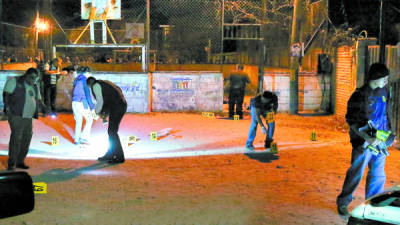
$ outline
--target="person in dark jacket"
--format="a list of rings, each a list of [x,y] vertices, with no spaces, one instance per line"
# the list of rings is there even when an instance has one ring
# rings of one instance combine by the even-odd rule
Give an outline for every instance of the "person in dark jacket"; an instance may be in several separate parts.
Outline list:
[[[100,161],[106,161],[109,163],[123,163],[125,160],[121,142],[119,138],[118,132],[120,123],[127,109],[127,104],[124,96],[121,89],[111,82],[104,80],[97,80],[93,77],[89,77],[87,80],[87,84],[91,89],[94,96],[97,102],[95,109],[95,113],[100,115],[103,117],[108,116],[109,118],[108,130],[109,140],[109,148],[106,154],[98,159]]]
[[[42,102],[39,88],[37,84],[39,77],[39,72],[34,68],[29,68],[24,75],[18,77],[14,77],[8,80],[5,85],[3,91],[4,111],[8,118],[8,122],[10,126],[11,132],[9,144],[9,153],[7,170],[14,170],[15,167],[24,169],[28,169],[29,167],[24,161],[27,155],[33,133],[32,128],[33,122],[33,118],[37,119],[39,107],[45,107]]]
[[[44,102],[47,106],[47,107],[51,109],[52,113],[55,114],[56,112],[56,103],[57,87],[57,83],[60,77],[59,64],[58,66],[59,62],[58,58],[53,58],[55,59],[51,60],[50,64],[45,66],[45,70],[43,76]]]
[[[369,170],[366,181],[365,196],[366,199],[383,191],[386,178],[384,170],[386,155],[382,153],[376,154],[369,150],[365,143],[375,146],[383,143],[377,139],[366,131],[361,129],[371,123],[379,130],[390,131],[391,129],[389,112],[390,102],[390,96],[387,87],[389,75],[389,71],[385,65],[380,63],[376,63],[371,65],[369,69],[367,82],[360,88],[356,89],[349,99],[347,107],[346,120],[350,128],[349,132],[352,149],[351,166],[347,171],[342,190],[336,201],[339,215],[348,215],[348,206],[353,199],[352,195],[362,179],[365,167],[368,166]]]
[[[278,97],[272,92],[268,91],[264,91],[264,92],[258,95],[251,99],[250,103],[251,113],[251,124],[249,129],[248,138],[246,144],[246,150],[254,150],[253,142],[256,136],[257,125],[260,124],[263,134],[266,134],[265,147],[266,149],[270,149],[270,146],[273,141],[273,137],[275,128],[275,122],[273,116],[277,113],[278,105]],[[266,117],[266,123],[268,126],[268,130],[264,125],[262,121],[261,116]],[[272,113],[272,119],[268,118]]]
[[[245,88],[248,83],[250,83],[250,80],[248,76],[244,71],[243,73],[243,65],[239,65],[237,70],[232,72],[228,78],[229,84],[229,97],[228,101],[229,107],[229,118],[233,119],[234,114],[235,110],[235,105],[236,107],[236,115],[238,115],[240,119],[243,119],[242,105],[243,105],[244,98],[245,92]]]

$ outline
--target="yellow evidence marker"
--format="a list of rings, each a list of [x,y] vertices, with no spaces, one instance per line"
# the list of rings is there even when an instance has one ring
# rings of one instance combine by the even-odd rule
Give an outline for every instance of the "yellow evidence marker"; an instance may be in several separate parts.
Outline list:
[[[44,182],[34,182],[33,185],[34,193],[37,194],[47,194],[47,184]]]
[[[157,136],[157,132],[151,132],[150,135],[150,140],[153,141],[157,141],[158,140]]]
[[[126,140],[127,144],[132,144],[136,142],[137,142],[137,137],[132,135],[127,137],[127,142]]]
[[[51,141],[51,146],[58,146],[59,144],[59,136],[52,136]]]
[[[273,123],[275,121],[274,118],[274,112],[268,112],[266,118],[267,123]]]
[[[311,134],[311,141],[317,141],[316,137],[316,133],[314,130]]]
[[[271,153],[278,153],[278,151],[277,144],[274,142],[270,144],[270,147]]]

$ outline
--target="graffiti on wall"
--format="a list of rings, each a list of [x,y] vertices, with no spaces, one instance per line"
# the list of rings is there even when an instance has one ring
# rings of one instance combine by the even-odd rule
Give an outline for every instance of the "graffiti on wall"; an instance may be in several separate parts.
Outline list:
[[[222,110],[222,101],[223,97],[222,86],[223,86],[222,79],[222,74],[192,73],[183,73],[185,74],[175,73],[170,74],[164,73],[153,73],[153,90],[152,107],[154,111],[181,111],[196,110],[198,111],[208,109],[211,111],[218,111]],[[210,80],[206,78],[210,76]],[[208,96],[202,96],[206,94]]]

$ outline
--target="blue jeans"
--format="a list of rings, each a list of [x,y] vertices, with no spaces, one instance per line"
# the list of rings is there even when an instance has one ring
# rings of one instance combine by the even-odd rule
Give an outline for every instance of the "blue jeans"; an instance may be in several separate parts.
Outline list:
[[[366,181],[365,195],[365,199],[370,197],[383,191],[386,178],[384,169],[386,156],[384,154],[380,154],[376,156],[372,154],[370,150],[366,149],[360,147],[353,149],[352,152],[351,166],[347,171],[345,180],[343,186],[342,191],[337,198],[337,205],[347,205],[351,202],[353,197],[352,195],[355,190],[359,184],[363,176],[365,168],[368,164],[369,169]]]
[[[256,134],[258,123],[256,117],[256,113],[254,105],[254,100],[252,99],[250,104],[251,112],[251,124],[250,126],[248,135],[248,139],[246,143],[246,147],[254,146],[253,145],[253,143],[256,136]],[[271,122],[273,123],[267,123],[268,127],[268,131],[267,132],[268,134],[267,139],[271,139],[272,140],[275,128],[275,122]]]

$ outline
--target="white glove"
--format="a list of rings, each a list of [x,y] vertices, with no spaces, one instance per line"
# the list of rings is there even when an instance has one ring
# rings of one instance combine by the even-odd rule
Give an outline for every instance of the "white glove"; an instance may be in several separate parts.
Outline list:
[[[90,112],[90,116],[95,120],[98,120],[99,118],[100,117],[96,114],[94,109],[93,108]]]

